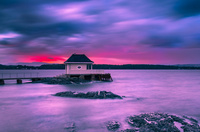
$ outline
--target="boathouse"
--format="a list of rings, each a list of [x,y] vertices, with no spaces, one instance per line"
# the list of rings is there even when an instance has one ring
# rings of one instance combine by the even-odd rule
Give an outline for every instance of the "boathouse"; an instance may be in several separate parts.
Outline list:
[[[89,59],[85,54],[73,54],[64,62],[65,66],[66,75],[65,73],[65,75],[70,78],[75,77],[87,80],[93,80],[108,81],[112,81],[111,75],[108,73],[104,73],[104,70],[94,70],[93,68],[93,64],[94,62]]]
[[[92,67],[93,67],[92,65],[94,62],[89,59],[85,54],[72,54],[69,58],[69,59],[64,62],[65,66],[66,74],[102,74],[105,72],[102,70],[93,70]]]

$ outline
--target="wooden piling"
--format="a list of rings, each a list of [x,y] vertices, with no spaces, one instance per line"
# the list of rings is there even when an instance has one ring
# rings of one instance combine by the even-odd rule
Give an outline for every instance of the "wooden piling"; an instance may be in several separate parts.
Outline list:
[[[92,77],[92,75],[86,75],[84,76],[85,80],[91,81]]]
[[[3,79],[0,79],[0,85],[4,85],[5,83]]]
[[[99,77],[99,81],[102,81],[102,78],[100,74]]]
[[[32,82],[36,81],[36,78],[32,78],[32,80],[31,78]]]
[[[43,80],[40,78],[32,78],[32,80],[31,78],[32,82]]]
[[[22,79],[17,79],[17,84],[22,84]]]
[[[97,80],[95,79],[95,75],[92,75],[91,78],[92,82],[93,81]]]
[[[84,75],[80,75],[79,78],[84,80],[85,79]]]

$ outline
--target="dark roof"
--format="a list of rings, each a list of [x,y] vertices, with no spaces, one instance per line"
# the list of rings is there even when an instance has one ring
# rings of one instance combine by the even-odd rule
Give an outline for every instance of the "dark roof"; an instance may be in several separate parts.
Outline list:
[[[64,62],[73,62],[71,63],[76,62],[86,62],[93,63],[93,61],[92,61],[84,54],[72,54],[69,58],[69,59]]]

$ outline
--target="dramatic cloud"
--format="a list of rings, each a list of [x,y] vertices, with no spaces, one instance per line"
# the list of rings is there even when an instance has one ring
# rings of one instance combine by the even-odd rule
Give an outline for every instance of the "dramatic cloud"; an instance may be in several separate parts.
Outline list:
[[[174,10],[177,14],[178,15],[181,17],[187,17],[192,16],[199,15],[200,11],[200,1],[198,0],[188,0],[190,1],[186,0],[182,0],[181,2],[177,2],[174,6]]]
[[[133,63],[158,63],[163,64],[186,63],[200,63],[200,59],[195,56],[200,56],[200,4],[199,0],[169,0],[165,1],[153,0],[136,0],[132,1],[128,0],[103,1],[85,0],[47,0],[43,1],[35,0],[6,0],[0,2],[0,63],[5,64],[21,62],[38,62],[61,63],[73,53],[84,53],[93,59],[97,63],[110,63],[114,64]]]

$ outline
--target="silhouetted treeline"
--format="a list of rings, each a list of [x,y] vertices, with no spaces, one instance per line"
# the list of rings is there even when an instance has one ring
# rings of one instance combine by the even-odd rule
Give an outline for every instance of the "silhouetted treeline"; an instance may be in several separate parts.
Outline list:
[[[158,65],[142,64],[134,64],[118,65],[109,65],[101,64],[103,65],[97,64],[99,65],[93,65],[93,69],[200,69],[200,67],[188,67],[190,66],[186,67],[184,66],[168,65]]]
[[[38,69],[65,69],[65,65],[63,64],[46,64],[39,66]]]
[[[38,67],[34,66],[18,65],[1,65],[0,63],[0,69],[38,69]]]
[[[142,64],[134,64],[118,65],[114,65],[98,64],[94,64],[93,67],[93,69],[200,69],[200,67],[185,66],[169,65],[158,65]],[[0,63],[0,69],[65,69],[65,68],[64,64],[46,64],[39,66],[34,66],[18,65],[1,65]]]
[[[1,65],[0,63],[0,69],[65,69],[65,68],[64,64],[46,64],[39,66],[33,66],[19,65]]]

